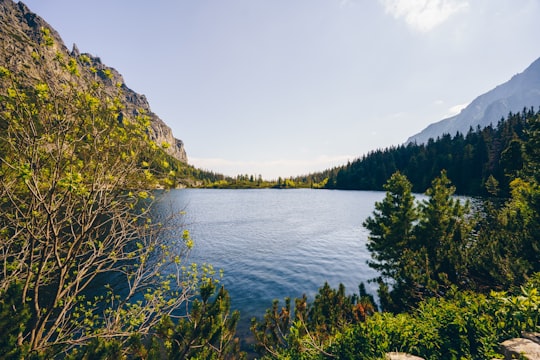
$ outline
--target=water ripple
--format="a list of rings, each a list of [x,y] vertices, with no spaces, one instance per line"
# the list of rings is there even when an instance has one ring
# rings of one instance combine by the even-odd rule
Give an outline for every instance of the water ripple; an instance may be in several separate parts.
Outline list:
[[[312,298],[326,281],[335,287],[342,282],[349,292],[356,292],[360,282],[376,277],[377,273],[366,265],[369,255],[366,249],[367,233],[361,223],[373,212],[375,201],[380,201],[385,194],[380,192],[309,190],[218,190],[185,189],[172,191],[165,195],[163,209],[175,208],[187,212],[178,228],[188,228],[196,244],[189,260],[199,263],[209,263],[224,271],[223,283],[231,294],[233,308],[241,310],[242,318],[240,328],[246,330],[252,316],[262,316],[266,308],[270,307],[273,299],[300,297],[304,293]],[[367,289],[374,292],[373,283]]]

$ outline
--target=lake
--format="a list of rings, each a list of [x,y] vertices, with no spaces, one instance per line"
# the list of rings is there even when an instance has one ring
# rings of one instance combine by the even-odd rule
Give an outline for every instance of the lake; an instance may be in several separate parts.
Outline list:
[[[365,264],[370,257],[366,247],[368,233],[361,224],[374,211],[374,203],[384,197],[384,192],[295,189],[214,190],[210,189],[180,189],[167,192],[160,201],[167,209],[171,204],[175,210],[186,211],[181,221],[190,232],[195,244],[190,256],[190,262],[212,264],[216,270],[222,269],[224,273],[222,283],[231,295],[232,308],[240,310],[242,318],[237,331],[243,337],[248,334],[251,317],[262,317],[274,299],[301,297],[305,293],[311,300],[326,281],[334,288],[343,283],[349,293],[357,293],[359,283],[365,282],[368,291],[375,294],[377,284],[367,284],[368,280],[377,276],[376,272]]]

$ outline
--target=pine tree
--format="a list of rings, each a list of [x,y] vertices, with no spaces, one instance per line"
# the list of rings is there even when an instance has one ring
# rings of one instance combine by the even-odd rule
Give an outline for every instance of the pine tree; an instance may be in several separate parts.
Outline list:
[[[444,171],[432,182],[432,186],[426,193],[429,198],[416,206],[411,191],[411,185],[407,178],[398,172],[391,177],[385,186],[387,193],[382,202],[376,202],[374,214],[363,223],[370,232],[367,245],[373,260],[368,262],[369,266],[379,271],[379,296],[384,310],[397,311],[413,306],[425,297],[443,294],[450,285],[466,286],[468,250],[473,223],[468,219],[469,207],[468,203],[462,205],[460,201],[453,197],[454,189]]]
[[[403,265],[403,254],[408,251],[415,241],[414,237],[413,226],[418,216],[414,204],[414,199],[411,189],[411,184],[405,176],[396,171],[390,178],[384,187],[387,192],[385,197],[382,201],[375,204],[375,210],[372,216],[368,217],[363,224],[370,232],[367,247],[371,254],[373,260],[368,262],[369,266],[379,271],[381,275],[379,281],[383,290],[389,282],[395,289],[404,286],[405,278],[402,273]],[[387,307],[394,307],[386,303]]]
[[[427,190],[428,200],[424,200],[419,207],[420,219],[415,230],[416,249],[420,251],[425,250],[429,273],[426,279],[430,279],[426,290],[436,294],[451,284],[459,284],[465,281],[466,275],[467,244],[472,230],[472,222],[467,219],[471,208],[468,201],[462,205],[460,200],[453,197],[455,189],[446,175],[446,171],[442,171],[440,176],[433,180],[431,188]]]

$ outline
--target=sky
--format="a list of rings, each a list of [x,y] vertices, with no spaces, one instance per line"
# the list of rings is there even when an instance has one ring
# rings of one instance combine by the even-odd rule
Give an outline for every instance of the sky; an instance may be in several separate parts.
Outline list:
[[[174,136],[184,141],[189,163],[199,168],[233,176],[239,174],[262,175],[266,180],[301,175],[345,164],[373,150],[400,144],[432,123],[455,114],[477,97],[521,72],[540,56],[539,28],[540,0],[144,0],[25,0],[25,4],[57,30],[69,49],[75,43],[82,53],[91,53],[122,74],[127,86],[147,97],[152,110],[172,128]]]

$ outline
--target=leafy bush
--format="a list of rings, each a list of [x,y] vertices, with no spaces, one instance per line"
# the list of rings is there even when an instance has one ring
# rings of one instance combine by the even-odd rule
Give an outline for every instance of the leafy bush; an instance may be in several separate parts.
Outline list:
[[[467,292],[454,292],[444,299],[432,298],[420,303],[418,308],[412,312],[394,315],[387,313],[378,313],[371,317],[364,323],[344,329],[340,335],[335,337],[335,342],[327,351],[338,358],[361,359],[374,359],[384,356],[385,352],[400,351],[411,353],[429,359],[483,359],[496,357],[500,342],[520,335],[522,331],[538,331],[540,327],[540,274],[536,274],[526,285],[522,286],[516,294],[504,292],[494,292],[488,296]]]
[[[445,298],[431,298],[421,302],[416,309],[408,313],[393,314],[385,312],[372,314],[364,322],[335,322],[332,326],[332,332],[314,331],[299,331],[299,321],[293,321],[285,328],[281,322],[282,343],[265,353],[265,358],[284,359],[383,359],[386,353],[395,351],[411,353],[429,360],[433,359],[485,359],[498,357],[499,342],[520,335],[522,331],[538,331],[540,327],[540,273],[535,275],[524,285],[513,292],[493,292],[489,295],[451,290]],[[339,313],[341,309],[336,307],[332,310]],[[327,292],[323,286],[319,294]],[[307,308],[312,308],[315,304],[307,304]],[[307,329],[314,324],[309,324],[303,328]]]

